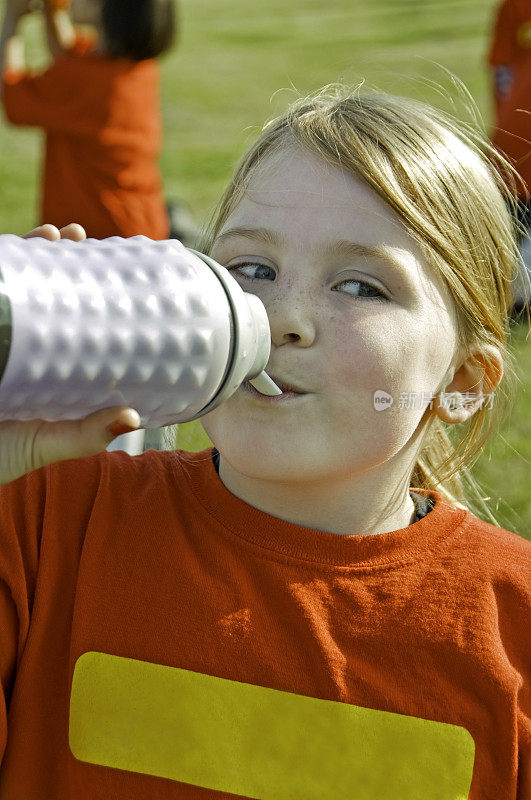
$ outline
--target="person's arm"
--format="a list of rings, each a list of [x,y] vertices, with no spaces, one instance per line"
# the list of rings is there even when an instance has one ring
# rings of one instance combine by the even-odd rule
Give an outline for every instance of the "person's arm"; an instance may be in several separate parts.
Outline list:
[[[6,0],[6,6],[0,36],[0,69],[5,70],[22,71],[25,69],[24,46],[22,38],[17,33],[20,21],[25,14],[30,13],[29,0]]]
[[[4,22],[4,68],[2,74],[2,102],[4,115],[11,124],[39,127],[47,131],[56,130],[63,132],[77,129],[80,123],[80,119],[77,106],[84,107],[84,96],[82,90],[75,92],[77,77],[73,75],[69,66],[62,63],[63,59],[55,59],[42,73],[25,69],[21,39],[16,34],[16,22],[8,15]]]
[[[0,485],[6,484],[31,471],[59,461],[89,456],[103,451],[117,435],[137,429],[140,425],[140,416],[134,409],[123,406],[103,408],[82,419],[53,422],[46,422],[42,420],[18,421],[9,420],[0,422]],[[39,237],[54,241],[60,238],[67,238],[79,242],[87,237],[81,225],[71,224],[60,230],[51,225],[43,225],[29,232],[24,238]],[[0,752],[1,750],[1,723],[0,725]],[[0,702],[0,722],[2,713]]]
[[[67,8],[63,4],[59,4],[54,0],[46,0],[45,7],[45,19],[47,39],[48,46],[50,53],[54,58],[71,49],[75,43],[76,35],[74,27]]]
[[[2,102],[4,115],[11,124],[36,127],[65,134],[82,131],[84,135],[94,127],[94,120],[87,102],[83,82],[90,79],[90,72],[84,70],[82,61],[83,43],[79,49],[77,33],[74,45],[76,58],[65,50],[63,58],[54,58],[44,71],[33,71],[25,68],[22,41],[17,35],[17,25],[21,15],[29,12],[28,4],[33,0],[7,0],[2,37],[3,44],[1,56],[4,60],[5,68],[2,74]],[[65,9],[58,8],[57,12],[67,13]],[[90,50],[90,41],[86,40],[87,50]]]

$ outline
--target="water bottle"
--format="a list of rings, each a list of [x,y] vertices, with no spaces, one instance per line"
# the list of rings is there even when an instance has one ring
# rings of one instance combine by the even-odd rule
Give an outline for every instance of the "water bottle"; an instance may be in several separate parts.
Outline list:
[[[104,407],[124,405],[137,409],[143,428],[156,428],[201,417],[231,396],[246,379],[265,395],[282,392],[263,371],[270,355],[270,330],[265,309],[259,298],[244,292],[228,271],[206,256],[187,248],[177,241],[153,241],[145,237],[50,241],[39,238],[24,239],[11,235],[0,235],[0,419],[33,419],[58,420],[79,418]]]

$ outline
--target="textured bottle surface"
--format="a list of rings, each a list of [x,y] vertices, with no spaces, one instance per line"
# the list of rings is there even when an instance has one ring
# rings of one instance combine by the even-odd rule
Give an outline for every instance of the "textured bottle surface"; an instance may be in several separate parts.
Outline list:
[[[0,287],[9,299],[12,323],[9,357],[0,384],[0,419],[76,419],[108,405],[129,405],[139,410],[144,427],[153,427],[185,421],[199,415],[220,389],[228,368],[233,347],[233,322],[226,289],[212,270],[197,256],[176,241],[157,242],[144,238],[49,242],[6,235],[0,237],[0,268],[4,283]]]

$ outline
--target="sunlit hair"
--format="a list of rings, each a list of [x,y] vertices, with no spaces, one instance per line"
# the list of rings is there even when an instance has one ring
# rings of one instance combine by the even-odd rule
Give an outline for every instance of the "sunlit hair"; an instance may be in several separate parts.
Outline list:
[[[504,359],[504,376],[494,395],[468,422],[450,426],[426,410],[424,442],[410,480],[411,487],[436,490],[457,506],[466,507],[496,523],[469,470],[492,435],[497,432],[511,405],[516,382],[512,359],[507,347],[514,284],[519,275],[514,216],[510,210],[515,186],[510,167],[471,126],[457,123],[452,117],[421,102],[381,93],[364,93],[337,85],[295,102],[284,115],[268,123],[242,161],[219,204],[202,247],[208,253],[224,223],[240,201],[254,172],[266,160],[296,143],[365,181],[399,216],[412,236],[422,245],[432,266],[439,272],[451,292],[457,313],[459,343],[466,353],[490,344],[498,347]]]

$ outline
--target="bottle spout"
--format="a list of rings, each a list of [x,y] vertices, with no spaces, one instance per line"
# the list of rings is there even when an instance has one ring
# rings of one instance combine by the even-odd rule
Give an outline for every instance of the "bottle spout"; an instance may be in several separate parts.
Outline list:
[[[249,383],[258,391],[262,394],[270,396],[281,395],[283,392],[263,370],[254,378],[249,379]]]

